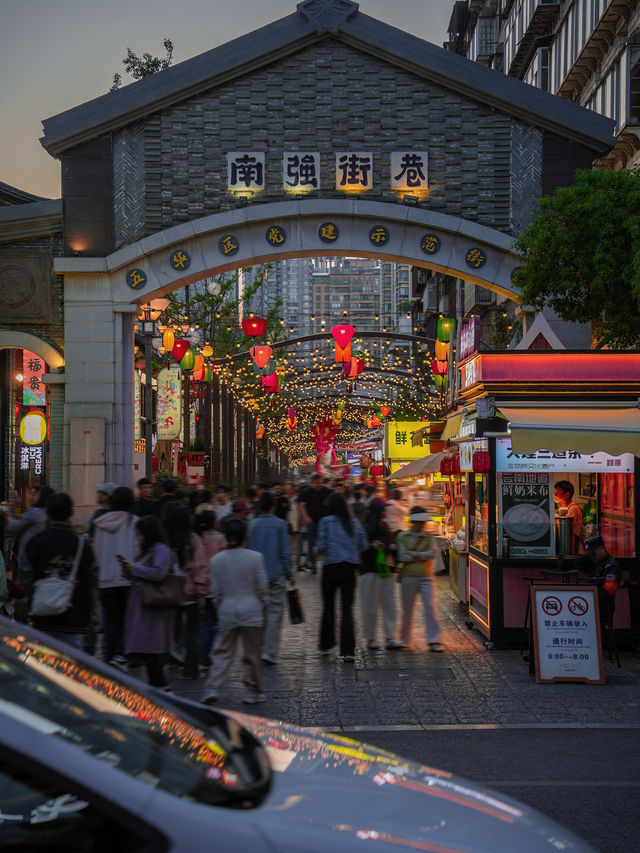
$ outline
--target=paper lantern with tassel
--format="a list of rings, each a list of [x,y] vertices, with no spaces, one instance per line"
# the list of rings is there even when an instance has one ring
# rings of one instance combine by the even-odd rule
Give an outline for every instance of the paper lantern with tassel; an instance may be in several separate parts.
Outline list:
[[[448,361],[439,361],[435,359],[431,361],[431,368],[433,373],[439,375],[446,375],[448,372]]]
[[[450,344],[446,343],[436,340],[435,345],[435,356],[437,360],[441,361],[445,361],[449,359],[449,354]]]
[[[391,409],[390,407],[386,405],[382,405],[381,407],[380,405],[380,411],[382,415],[382,416],[386,418],[389,414]]]
[[[193,370],[195,363],[195,354],[192,348],[189,347],[180,361],[181,367],[185,370]]]
[[[209,344],[205,344],[205,345],[202,349],[202,353],[205,358],[209,358],[209,357],[213,356],[214,352],[213,347]]]
[[[355,331],[355,327],[345,324],[340,324],[332,327],[331,332],[337,345],[343,350],[347,347],[351,340]]]
[[[349,342],[343,349],[336,341],[335,346],[335,363],[350,363],[351,359],[351,345]]]
[[[200,354],[196,354],[194,361],[194,371],[200,371],[204,366],[204,356]]]

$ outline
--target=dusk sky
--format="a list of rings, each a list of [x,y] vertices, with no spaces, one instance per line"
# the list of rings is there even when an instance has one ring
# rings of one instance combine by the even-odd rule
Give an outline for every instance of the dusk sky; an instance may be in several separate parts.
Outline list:
[[[236,0],[227,5],[217,0],[52,0],[0,0],[0,108],[2,116],[0,139],[0,181],[43,197],[60,197],[60,163],[41,148],[42,120],[104,94],[110,88],[114,72],[122,72],[123,84],[129,81],[121,62],[128,46],[139,55],[147,51],[157,56],[164,55],[163,40],[168,36],[174,43],[174,65],[296,11],[296,0]],[[445,39],[454,0],[360,0],[360,11],[440,46]]]

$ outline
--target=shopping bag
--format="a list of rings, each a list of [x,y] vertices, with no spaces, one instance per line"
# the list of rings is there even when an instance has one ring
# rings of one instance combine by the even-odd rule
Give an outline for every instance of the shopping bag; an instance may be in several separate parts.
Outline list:
[[[298,588],[296,587],[287,590],[287,597],[289,616],[291,624],[299,624],[304,622],[304,614]]]

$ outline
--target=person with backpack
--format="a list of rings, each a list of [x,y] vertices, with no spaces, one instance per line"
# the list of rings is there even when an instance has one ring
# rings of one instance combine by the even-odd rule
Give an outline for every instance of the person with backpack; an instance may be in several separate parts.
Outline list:
[[[73,577],[74,585],[69,606],[62,612],[45,616],[35,614],[30,617],[34,627],[79,649],[83,649],[85,635],[92,621],[99,621],[97,585],[97,575],[93,553],[88,541],[74,532],[71,523],[73,504],[69,495],[64,493],[54,493],[47,502],[48,526],[32,538],[27,545],[27,557],[32,570],[32,581],[28,586],[29,603],[33,602],[35,584],[40,580],[54,575],[66,579]]]
[[[403,646],[408,646],[411,638],[412,618],[417,596],[422,598],[427,642],[431,651],[442,653],[443,649],[439,642],[441,631],[435,612],[433,585],[434,572],[433,557],[434,552],[431,535],[424,530],[425,524],[429,519],[429,515],[422,507],[414,506],[409,512],[410,529],[399,533],[397,537],[397,553],[399,565],[399,576],[401,585],[402,615],[401,641]]]

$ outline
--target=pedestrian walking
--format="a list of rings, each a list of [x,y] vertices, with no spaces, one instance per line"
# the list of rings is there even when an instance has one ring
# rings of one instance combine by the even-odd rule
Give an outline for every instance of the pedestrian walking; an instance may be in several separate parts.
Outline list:
[[[28,588],[30,602],[33,594],[33,586],[38,580],[54,575],[68,579],[77,564],[73,591],[70,606],[61,613],[47,616],[32,615],[31,619],[35,628],[64,641],[78,649],[83,650],[85,636],[92,621],[97,622],[99,618],[97,588],[97,576],[94,557],[89,542],[74,532],[71,522],[73,504],[69,494],[57,493],[50,496],[46,508],[48,523],[46,528],[35,535],[27,544],[27,556],[32,572]]]
[[[191,512],[186,504],[177,502],[168,506],[168,510],[164,528],[168,544],[172,550],[180,570],[184,576],[184,597],[183,604],[176,613],[176,644],[178,648],[178,659],[182,657],[181,678],[196,680],[200,675],[198,660],[198,648],[200,632],[200,612],[204,609],[206,597],[208,593],[208,566],[201,539],[192,530]]]
[[[213,646],[217,629],[217,618],[215,608],[209,595],[209,574],[208,567],[211,558],[226,548],[226,539],[222,533],[216,529],[216,517],[214,511],[204,511],[196,514],[194,521],[194,532],[200,537],[206,564],[206,594],[204,607],[200,612],[200,621],[198,651],[198,664],[201,669],[208,669],[210,652]]]
[[[423,529],[429,518],[428,513],[421,507],[416,506],[411,509],[409,514],[410,530],[401,532],[397,537],[397,553],[401,586],[402,614],[401,642],[404,647],[410,645],[413,612],[418,595],[422,598],[427,642],[432,652],[443,652],[439,641],[441,633],[440,627],[436,617],[433,586],[434,570],[432,536]]]
[[[172,563],[171,551],[164,540],[164,535],[157,516],[147,515],[137,521],[135,527],[136,542],[141,556],[134,562],[124,559],[120,561],[123,573],[133,582],[128,598],[125,625],[125,652],[132,658],[142,661],[146,667],[150,685],[164,689],[169,688],[164,669],[171,646],[174,626],[174,611],[170,609],[152,609],[143,607],[136,579],[159,582],[165,578],[171,569]]]
[[[264,608],[268,598],[268,583],[262,555],[244,547],[247,533],[247,524],[239,518],[229,518],[222,529],[227,541],[227,549],[219,553],[210,560],[209,567],[210,595],[218,615],[218,632],[215,645],[211,655],[211,663],[202,702],[206,704],[215,704],[218,696],[217,690],[224,682],[233,662],[237,643],[241,639],[243,644],[244,682],[246,689],[243,702],[254,705],[265,700],[262,688],[261,646]]]
[[[392,534],[394,535],[407,528],[408,507],[402,496],[402,492],[398,489],[391,490],[390,498],[386,505],[385,514],[385,520]]]
[[[319,644],[321,653],[330,655],[336,646],[335,607],[336,592],[340,591],[341,612],[340,625],[340,654],[346,662],[354,661],[355,641],[352,610],[358,569],[361,563],[361,555],[368,547],[367,537],[360,522],[351,516],[343,496],[334,492],[328,499],[328,515],[320,519],[316,545],[318,552],[323,555],[322,579],[321,583],[323,604]]]
[[[54,494],[54,490],[47,486],[37,487],[30,492],[27,499],[28,506],[19,517],[12,517],[8,509],[0,508],[0,513],[6,520],[5,532],[15,536],[12,550],[15,555],[15,572],[12,580],[21,585],[30,585],[33,581],[33,572],[27,556],[27,546],[32,538],[45,529],[47,518],[46,506],[50,497]],[[24,616],[26,620],[26,614],[19,613],[20,617]]]
[[[301,520],[306,529],[307,547],[307,566],[315,575],[316,571],[316,542],[320,520],[328,514],[328,500],[331,492],[324,484],[323,477],[319,474],[315,474],[312,478],[311,486],[304,490],[300,496]]]
[[[258,552],[263,556],[268,582],[268,598],[265,610],[265,618],[262,641],[262,661],[272,665],[277,662],[287,583],[292,581],[291,555],[287,522],[275,515],[277,506],[274,494],[268,490],[261,494],[259,502],[259,516],[250,522],[248,543],[250,549]]]
[[[360,586],[361,608],[365,641],[369,649],[376,650],[381,647],[377,639],[377,617],[381,610],[386,650],[400,649],[403,644],[394,637],[396,619],[395,586],[392,570],[395,560],[396,545],[391,531],[384,517],[385,511],[385,501],[381,498],[373,498],[370,502],[363,526],[370,546],[363,552],[360,570]]]
[[[104,659],[117,665],[123,665],[127,662],[124,653],[124,628],[130,580],[123,572],[118,557],[122,556],[128,561],[133,561],[135,550],[135,525],[137,518],[133,511],[135,500],[133,492],[129,487],[116,487],[111,496],[111,509],[94,520],[94,532],[93,547],[98,566],[98,579],[99,595],[102,614],[103,640],[103,651]]]

